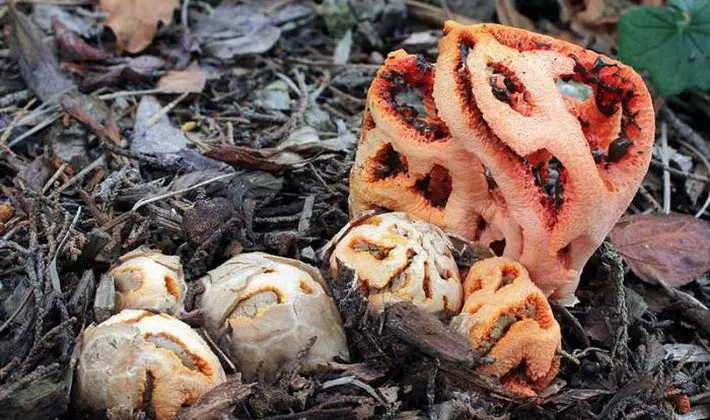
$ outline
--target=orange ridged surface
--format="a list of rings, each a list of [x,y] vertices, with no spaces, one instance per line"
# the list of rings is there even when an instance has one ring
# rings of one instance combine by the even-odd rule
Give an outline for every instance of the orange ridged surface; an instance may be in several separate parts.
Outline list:
[[[478,354],[494,357],[494,363],[480,366],[478,371],[500,378],[502,385],[512,392],[528,396],[533,396],[548,385],[558,372],[560,360],[556,354],[561,345],[561,332],[545,296],[532,282],[523,266],[509,258],[497,257],[480,261],[471,267],[464,284],[465,303],[461,314],[452,320],[452,329],[465,336]]]
[[[651,98],[641,77],[625,64],[572,44],[520,29],[492,24],[464,26],[448,21],[435,65],[401,50],[391,53],[370,86],[356,161],[350,176],[352,214],[375,208],[405,212],[473,240],[502,249],[503,255],[520,261],[546,295],[557,299],[572,298],[583,266],[630,203],[648,167],[656,128]],[[591,95],[585,98],[568,95],[570,88]]]

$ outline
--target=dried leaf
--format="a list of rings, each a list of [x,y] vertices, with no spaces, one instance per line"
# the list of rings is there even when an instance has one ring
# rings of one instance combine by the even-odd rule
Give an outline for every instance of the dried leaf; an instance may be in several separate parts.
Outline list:
[[[655,283],[657,279],[661,279],[674,286],[681,286],[690,282],[710,269],[710,222],[679,214],[652,214],[648,215],[634,215],[622,218],[613,229],[609,239],[637,276],[650,283]]]
[[[304,126],[290,134],[285,140],[278,144],[276,148],[279,149],[302,153],[305,152],[316,153],[324,151],[343,151],[352,150],[357,143],[357,137],[351,133],[346,133],[337,137],[325,140],[321,140],[319,134],[315,128],[308,126]]]
[[[52,24],[53,19],[59,19],[68,30],[86,39],[90,39],[101,35],[103,29],[93,18],[86,15],[79,15],[77,12],[78,8],[73,8],[63,7],[52,4],[34,4],[31,18],[44,33],[53,33]]]
[[[219,228],[227,223],[234,216],[234,209],[231,201],[225,198],[219,197],[216,198],[197,201],[195,206],[185,211],[182,220],[182,232],[191,243],[198,245],[202,244],[214,234]]]
[[[487,0],[446,0],[446,3],[451,13],[455,15],[450,18],[464,23],[457,15],[457,13],[461,17],[469,18],[470,23],[478,23],[473,20],[485,22],[488,21],[492,21],[495,11],[495,5],[493,1]],[[414,8],[415,4],[408,5],[409,8]]]
[[[206,84],[206,74],[197,67],[193,67],[180,71],[170,71],[158,81],[157,86],[162,92],[169,93],[201,93]]]
[[[286,111],[290,110],[290,99],[288,86],[283,80],[276,80],[254,93],[255,100],[254,101],[255,105],[266,109]]]
[[[104,24],[111,29],[116,36],[119,48],[135,54],[149,46],[157,30],[157,26],[160,22],[167,24],[171,22],[174,10],[179,6],[178,0],[100,0],[100,8],[109,16]]]
[[[296,167],[301,167],[312,161],[313,159],[304,158],[298,154],[290,151],[273,148],[261,148],[257,149],[243,146],[222,146],[206,153],[207,156],[227,163],[247,166],[256,169],[268,172],[277,172]]]
[[[77,91],[63,93],[60,97],[60,103],[63,110],[79,121],[89,126],[94,132],[100,136],[105,136],[118,145],[121,143],[119,128],[111,110],[104,102],[99,99],[89,95],[82,94]]]
[[[60,93],[76,88],[71,80],[61,72],[54,54],[42,41],[43,36],[38,27],[22,13],[11,6],[9,10],[10,21],[9,42],[11,50],[17,59],[21,74],[30,89],[44,102],[54,100]]]
[[[224,1],[209,15],[203,15],[198,18],[193,32],[197,38],[204,53],[220,59],[228,59],[242,55],[263,53],[271,49],[280,38],[281,31],[272,17],[267,17],[265,13],[269,3],[264,1],[241,4],[236,4],[232,1]],[[298,17],[298,13],[290,18]]]
[[[30,189],[36,191],[41,191],[45,183],[52,174],[53,170],[50,168],[46,158],[42,154],[36,158],[30,164],[23,167],[21,171],[17,174],[17,178],[23,182]]]
[[[136,119],[134,127],[134,137],[131,143],[131,150],[142,153],[155,154],[176,153],[186,147],[187,143],[187,139],[182,131],[171,123],[167,115],[162,115],[150,124],[155,115],[161,111],[162,107],[156,98],[146,94],[140,101],[136,115]]]
[[[533,21],[520,13],[517,9],[513,0],[496,0],[495,2],[497,15],[499,20],[503,24],[520,28],[532,31],[534,31],[535,27]]]
[[[125,81],[136,82],[146,82],[152,80],[155,74],[166,67],[167,63],[161,58],[149,55],[143,55],[136,57],[126,57],[120,58],[121,63],[108,67],[98,68],[96,72],[91,73],[82,81],[81,88],[82,91],[91,91],[101,87],[117,85]]]
[[[612,336],[607,324],[612,312],[611,308],[607,306],[600,307],[595,307],[591,309],[583,321],[583,326],[584,330],[591,339],[601,342],[609,342]]]
[[[52,20],[52,28],[59,44],[62,48],[64,50],[72,55],[72,58],[82,61],[96,61],[103,60],[112,56],[107,52],[94,47],[85,42],[81,37],[69,30],[65,24],[61,22],[58,18],[54,17]]]
[[[637,3],[648,6],[663,6],[663,0],[644,0],[633,2],[626,0],[562,0],[561,4],[563,20],[570,20],[578,26],[589,28],[601,28],[607,25],[614,25],[623,11],[632,7]]]

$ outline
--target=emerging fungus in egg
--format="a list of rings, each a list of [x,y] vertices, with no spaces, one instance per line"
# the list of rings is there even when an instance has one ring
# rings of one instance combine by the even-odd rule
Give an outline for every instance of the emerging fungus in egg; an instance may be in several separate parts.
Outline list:
[[[479,261],[472,266],[464,283],[465,302],[461,314],[453,318],[450,328],[466,337],[480,356],[488,355],[494,357],[494,363],[480,366],[478,370],[482,373],[493,375],[501,379],[502,385],[513,392],[528,396],[534,396],[551,382],[557,374],[560,362],[556,352],[561,346],[561,331],[544,294],[532,283],[526,270],[522,265],[508,258],[496,257]]]
[[[182,310],[187,287],[179,257],[164,255],[158,251],[143,248],[139,248],[122,256],[119,260],[121,264],[109,271],[108,276],[113,279],[117,290],[116,301],[117,312],[123,309],[144,309],[174,314]]]
[[[157,420],[174,418],[180,407],[192,404],[203,394],[226,380],[225,374],[217,358],[200,336],[186,324],[169,315],[127,309],[96,326],[91,326],[86,329],[77,368],[74,393],[79,405],[90,412],[121,406],[152,411]]]
[[[344,264],[354,270],[361,288],[367,296],[373,311],[382,311],[387,304],[402,301],[410,301],[427,312],[438,313],[458,312],[462,304],[462,288],[458,269],[452,254],[453,245],[444,232],[434,225],[401,213],[386,213],[351,222],[334,238],[335,246],[330,258],[330,265],[333,276],[337,276],[338,264]]]
[[[205,286],[200,305],[206,317],[208,327],[214,336],[227,342],[231,354],[245,378],[252,380],[259,376],[271,378],[297,360],[308,350],[300,361],[302,370],[312,370],[337,358],[348,359],[347,343],[338,311],[332,298],[325,292],[323,279],[316,269],[299,261],[260,253],[246,253],[235,256],[200,279]]]
[[[355,216],[363,210],[381,208],[404,212],[433,223],[521,262],[546,295],[572,302],[582,268],[632,200],[649,166],[654,138],[655,120],[651,98],[641,76],[621,62],[557,39],[515,28],[492,24],[465,26],[447,21],[435,65],[401,50],[391,53],[370,86],[356,158],[350,177],[351,211]],[[567,83],[583,87],[590,95],[573,96],[559,87]]]

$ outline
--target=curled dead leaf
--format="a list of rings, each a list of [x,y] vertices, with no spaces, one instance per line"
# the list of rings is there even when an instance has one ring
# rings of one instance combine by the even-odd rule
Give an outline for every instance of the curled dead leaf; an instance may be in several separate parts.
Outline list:
[[[710,222],[679,214],[658,214],[628,216],[621,219],[609,234],[611,242],[638,277],[650,283],[655,283],[659,278],[676,287],[685,285],[704,273],[710,270]]]
[[[110,28],[116,36],[119,48],[135,54],[149,46],[157,30],[157,26],[160,22],[167,24],[171,22],[174,10],[179,6],[178,0],[100,0],[100,9],[109,16],[104,25]]]
[[[170,71],[158,81],[157,86],[162,92],[169,93],[201,93],[206,84],[206,74],[197,67],[196,66],[180,71]]]
[[[34,22],[11,5],[9,9],[9,26],[8,41],[11,51],[17,60],[21,75],[29,88],[44,102],[55,100],[59,94],[75,89],[73,82],[61,72],[54,53],[49,46],[43,43],[42,39],[44,35]]]
[[[617,22],[619,17],[622,12],[631,7],[635,6],[635,3],[647,6],[663,6],[663,0],[644,0],[633,2],[626,0],[564,0],[560,2],[561,8],[561,16],[563,21],[571,21],[574,27],[581,29],[583,28],[593,31],[603,31],[605,26],[614,26]]]
[[[110,57],[110,54],[103,50],[91,46],[78,35],[73,32],[60,20],[55,16],[51,22],[56,39],[63,50],[71,55],[75,59],[82,61],[99,61]]]
[[[91,128],[94,132],[100,136],[105,136],[117,145],[121,145],[120,131],[115,118],[110,108],[101,100],[95,97],[83,94],[76,91],[64,92],[60,97],[60,104],[63,110],[76,119]]]
[[[244,165],[267,172],[277,172],[293,168],[301,167],[312,161],[331,158],[333,152],[342,152],[352,149],[357,142],[357,138],[351,133],[346,133],[331,139],[321,140],[317,132],[313,127],[305,126],[291,133],[291,135],[275,147],[269,148],[252,148],[244,146],[219,146],[206,153],[207,156],[230,164]]]
[[[513,0],[496,0],[495,4],[497,16],[501,23],[509,26],[513,26],[532,31],[534,31],[535,27],[533,21],[520,13],[517,9]]]
[[[297,153],[291,151],[274,148],[263,148],[257,149],[244,146],[234,146],[229,145],[216,148],[206,153],[206,156],[231,164],[238,165],[244,165],[256,169],[268,172],[277,172],[296,167],[301,167],[314,160],[312,158],[305,158]]]

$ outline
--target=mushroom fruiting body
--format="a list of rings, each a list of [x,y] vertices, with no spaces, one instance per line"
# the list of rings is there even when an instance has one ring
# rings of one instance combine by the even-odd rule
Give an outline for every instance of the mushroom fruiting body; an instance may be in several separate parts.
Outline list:
[[[186,324],[166,314],[157,314],[140,310],[125,310],[96,326],[91,326],[86,329],[77,368],[75,391],[79,406],[92,411],[122,406],[152,410],[157,420],[174,418],[180,407],[192,404],[203,394],[227,379],[217,358],[200,336]]]
[[[480,356],[486,355],[494,357],[494,363],[478,367],[479,372],[493,375],[501,379],[501,383],[512,392],[532,396],[548,385],[558,372],[560,362],[555,352],[561,347],[561,331],[545,296],[532,282],[523,266],[508,258],[496,257],[479,261],[472,266],[464,283],[465,304],[462,313],[452,319],[451,328],[466,337]]]
[[[250,380],[260,375],[271,379],[290,363],[299,361],[302,369],[309,370],[332,361],[335,357],[348,359],[347,343],[339,314],[333,300],[325,291],[322,278],[316,269],[298,261],[260,253],[246,253],[235,256],[200,279],[205,287],[200,306],[204,312],[208,326],[215,337],[226,339],[232,358],[238,363],[240,371]]]
[[[462,288],[457,265],[452,254],[453,245],[444,232],[436,226],[400,212],[375,215],[350,223],[334,239],[335,245],[330,257],[330,265],[333,276],[337,276],[339,264],[344,264],[355,272],[360,287],[368,298],[373,312],[381,311],[388,304],[400,301],[410,301],[424,310],[433,313],[458,313],[462,304]]]
[[[652,101],[641,77],[628,66],[575,45],[524,30],[492,24],[464,26],[447,21],[435,67],[428,64],[423,58],[398,51],[391,53],[370,86],[355,164],[350,175],[351,211],[355,215],[364,210],[378,208],[404,212],[436,224],[467,239],[483,243],[522,263],[543,292],[552,298],[572,300],[582,268],[631,201],[649,165],[655,127]],[[592,92],[586,100],[566,96],[557,84],[576,83]],[[424,104],[418,109],[400,98],[410,89],[415,90]]]
[[[121,264],[109,271],[108,276],[113,279],[117,291],[116,298],[116,307],[117,311],[124,309],[144,309],[174,314],[182,310],[187,287],[179,257],[164,255],[158,251],[140,248],[122,256],[119,260]]]

